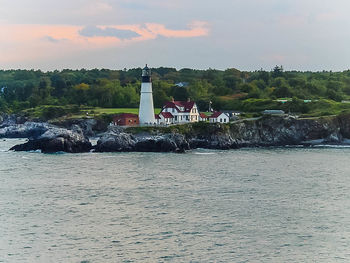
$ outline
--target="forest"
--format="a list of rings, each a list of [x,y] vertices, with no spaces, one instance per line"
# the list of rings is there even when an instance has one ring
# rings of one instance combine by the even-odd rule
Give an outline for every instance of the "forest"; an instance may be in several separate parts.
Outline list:
[[[201,111],[208,111],[209,101],[215,110],[234,110],[244,112],[254,116],[266,109],[282,109],[286,111],[307,116],[319,116],[337,114],[350,109],[350,70],[339,72],[326,71],[314,72],[284,71],[282,66],[277,66],[269,71],[259,70],[250,72],[234,69],[218,70],[214,69],[200,70],[186,68],[179,70],[173,68],[161,67],[152,69],[153,93],[155,107],[160,108],[164,102],[171,99],[180,100],[185,100],[189,98],[196,101]],[[43,105],[53,106],[52,109],[73,108],[77,110],[82,107],[123,108],[137,108],[139,103],[141,74],[141,68],[119,70],[97,69],[88,70],[84,69],[43,72],[39,70],[0,70],[0,112],[16,113]]]

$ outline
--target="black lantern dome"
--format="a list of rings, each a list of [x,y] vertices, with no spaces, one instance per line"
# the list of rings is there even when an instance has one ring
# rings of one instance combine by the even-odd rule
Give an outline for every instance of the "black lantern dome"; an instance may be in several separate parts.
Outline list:
[[[147,63],[144,69],[143,67],[142,74],[142,82],[145,83],[151,82],[151,70],[152,69],[148,68]]]

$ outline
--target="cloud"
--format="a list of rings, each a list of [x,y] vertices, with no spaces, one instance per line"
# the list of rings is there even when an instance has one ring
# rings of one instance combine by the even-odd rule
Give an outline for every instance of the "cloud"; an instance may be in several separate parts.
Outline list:
[[[129,30],[122,30],[110,27],[86,26],[88,27],[85,27],[81,30],[79,32],[80,35],[86,37],[113,37],[121,39],[130,39],[141,36],[139,34],[133,31]]]
[[[147,29],[151,32],[156,35],[172,38],[179,38],[194,37],[207,36],[209,33],[208,24],[205,22],[200,21],[196,21],[194,22],[193,22],[189,25],[190,29],[182,30],[177,30],[167,29],[164,25],[160,24],[146,24]]]
[[[190,24],[188,29],[178,30],[173,30],[169,29],[163,24],[148,23],[141,25],[116,25],[102,26],[40,25],[4,25],[0,26],[0,33],[3,37],[1,44],[2,49],[6,55],[0,56],[0,63],[4,64],[9,63],[25,61],[34,61],[39,58],[45,59],[51,59],[57,57],[68,57],[72,54],[84,52],[86,53],[107,48],[122,47],[130,46],[134,43],[155,39],[159,37],[174,38],[190,38],[208,35],[208,31],[207,24],[203,22],[194,22]]]
[[[78,10],[77,14],[82,14],[86,16],[95,16],[108,13],[112,11],[113,11],[113,7],[109,4],[103,1],[99,0],[90,0],[87,4],[83,5],[79,11]]]
[[[66,41],[68,39],[59,39],[52,37],[48,35],[46,37],[45,35],[42,39],[46,41],[48,41],[52,43],[58,43],[62,41]]]

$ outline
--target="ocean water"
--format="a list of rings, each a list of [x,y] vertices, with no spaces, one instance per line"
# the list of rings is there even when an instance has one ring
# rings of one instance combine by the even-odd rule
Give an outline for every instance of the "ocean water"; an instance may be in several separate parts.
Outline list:
[[[127,153],[43,154],[35,152],[6,152],[9,147],[19,142],[19,140],[0,140],[0,262],[350,262],[350,148],[296,148],[244,149],[228,151],[194,150],[185,154],[161,153]]]

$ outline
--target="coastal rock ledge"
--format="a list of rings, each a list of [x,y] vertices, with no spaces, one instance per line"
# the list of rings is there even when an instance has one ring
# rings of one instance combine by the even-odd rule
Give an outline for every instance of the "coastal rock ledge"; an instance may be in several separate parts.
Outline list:
[[[350,115],[341,115],[321,118],[310,118],[300,119],[288,116],[265,116],[261,118],[240,121],[228,124],[223,124],[193,123],[180,126],[162,127],[150,128],[148,132],[141,135],[136,128],[123,130],[109,131],[102,136],[95,147],[95,152],[120,152],[127,151],[150,152],[183,152],[186,150],[200,148],[225,150],[246,147],[267,147],[300,145],[309,146],[325,144],[333,144],[342,145],[350,143]]]
[[[145,152],[183,152],[190,149],[190,147],[184,136],[180,134],[166,134],[153,136],[151,135],[133,135],[128,133],[122,132],[107,132],[99,139],[95,148],[95,152],[124,152],[128,151]]]
[[[50,153],[61,152],[74,153],[89,152],[92,148],[92,146],[88,139],[86,139],[82,133],[78,131],[73,131],[65,129],[57,128],[50,128],[45,132],[37,138],[29,140],[29,141],[23,144],[17,145],[11,148],[10,150],[19,151],[31,151],[40,150],[44,153]]]
[[[97,145],[93,147],[79,126],[73,125],[72,130],[61,128],[43,123],[28,123],[12,125],[0,128],[0,137],[22,138],[27,137],[29,141],[21,145],[14,146],[11,150],[22,151],[40,150],[45,153],[62,152],[76,153],[93,151],[100,152],[183,152],[187,150],[199,148],[216,149],[234,149],[244,147],[264,147],[301,145],[308,146],[327,144],[350,145],[350,114],[341,114],[343,115],[318,118],[306,118],[300,119],[288,116],[266,116],[259,118],[239,121],[227,124],[192,123],[183,125],[164,127],[141,127],[125,128],[110,126],[107,131],[100,136]]]

